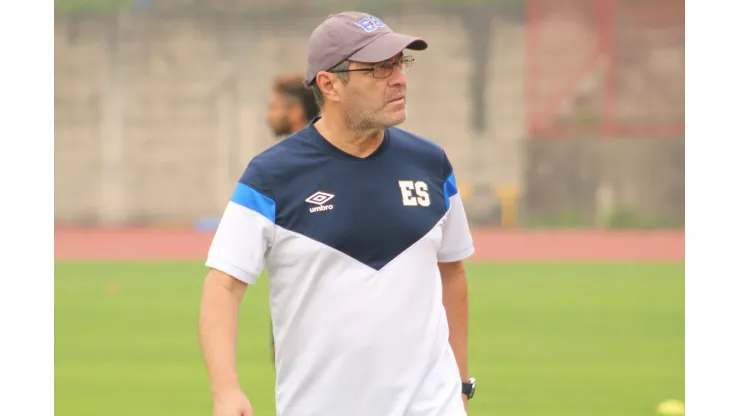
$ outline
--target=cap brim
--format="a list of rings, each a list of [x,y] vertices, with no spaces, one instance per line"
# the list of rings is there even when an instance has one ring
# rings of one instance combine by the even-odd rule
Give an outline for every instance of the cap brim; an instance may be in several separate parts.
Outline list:
[[[365,63],[374,63],[384,61],[391,58],[406,49],[417,50],[419,51],[427,49],[428,45],[423,39],[394,32],[390,32],[379,37],[349,57],[348,60]]]

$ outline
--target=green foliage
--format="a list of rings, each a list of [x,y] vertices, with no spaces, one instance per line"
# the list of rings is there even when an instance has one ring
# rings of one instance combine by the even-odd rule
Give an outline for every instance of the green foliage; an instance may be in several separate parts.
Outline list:
[[[681,229],[684,227],[684,218],[674,218],[649,215],[641,213],[637,210],[626,208],[619,208],[606,215],[602,222],[597,224],[593,218],[575,210],[563,209],[552,215],[530,218],[526,220],[526,226],[530,228],[549,228],[553,229],[572,228],[576,229],[581,228],[592,228],[596,227],[605,229],[622,230],[630,230]]]
[[[55,0],[54,3],[55,13],[60,12],[66,13],[83,12],[111,12],[126,9],[131,0]]]
[[[526,226],[533,228],[553,228],[557,229],[564,228],[585,228],[594,226],[593,221],[575,210],[563,209],[552,215],[531,218],[526,221]]]
[[[684,218],[673,218],[659,217],[644,215],[635,210],[624,208],[620,208],[613,211],[607,218],[604,227],[612,229],[681,229],[684,225]]]

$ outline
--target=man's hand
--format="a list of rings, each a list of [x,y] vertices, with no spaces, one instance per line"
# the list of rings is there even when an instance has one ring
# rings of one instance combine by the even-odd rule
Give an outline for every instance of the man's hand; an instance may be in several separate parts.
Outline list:
[[[214,407],[213,416],[253,416],[253,409],[251,404],[242,391],[238,389],[234,389],[229,391],[221,393],[214,393]]]
[[[464,408],[467,415],[468,413],[468,401],[469,399],[467,395],[466,394],[462,394],[463,404],[464,402]]]

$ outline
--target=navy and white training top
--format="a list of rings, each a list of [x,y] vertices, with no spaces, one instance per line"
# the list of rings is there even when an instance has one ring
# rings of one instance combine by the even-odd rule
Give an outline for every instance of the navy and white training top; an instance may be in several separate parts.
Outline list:
[[[460,375],[449,341],[449,329],[443,304],[441,281],[437,263],[463,260],[474,252],[472,239],[450,161],[441,147],[399,128],[386,128],[382,145],[370,156],[362,159],[345,153],[323,138],[314,125],[316,118],[302,130],[277,143],[250,161],[225,209],[208,254],[206,265],[253,285],[266,268],[270,289],[270,305],[276,349],[276,400],[278,416],[380,416],[464,416]]]

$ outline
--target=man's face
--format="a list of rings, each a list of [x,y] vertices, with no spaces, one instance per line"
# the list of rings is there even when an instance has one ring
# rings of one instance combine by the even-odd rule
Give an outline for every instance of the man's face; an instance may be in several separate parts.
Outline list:
[[[399,55],[387,61],[374,65],[351,62],[350,69],[369,68],[376,67],[375,74],[381,76],[377,78],[372,71],[360,71],[350,72],[349,82],[342,88],[341,101],[346,113],[350,126],[357,130],[392,127],[401,123],[406,120],[406,78],[400,67],[401,53]],[[385,78],[381,77],[388,73],[391,74]]]
[[[279,137],[293,133],[291,119],[292,114],[295,110],[293,103],[286,97],[284,95],[277,92],[273,92],[268,105],[266,117],[266,122],[275,135]]]

